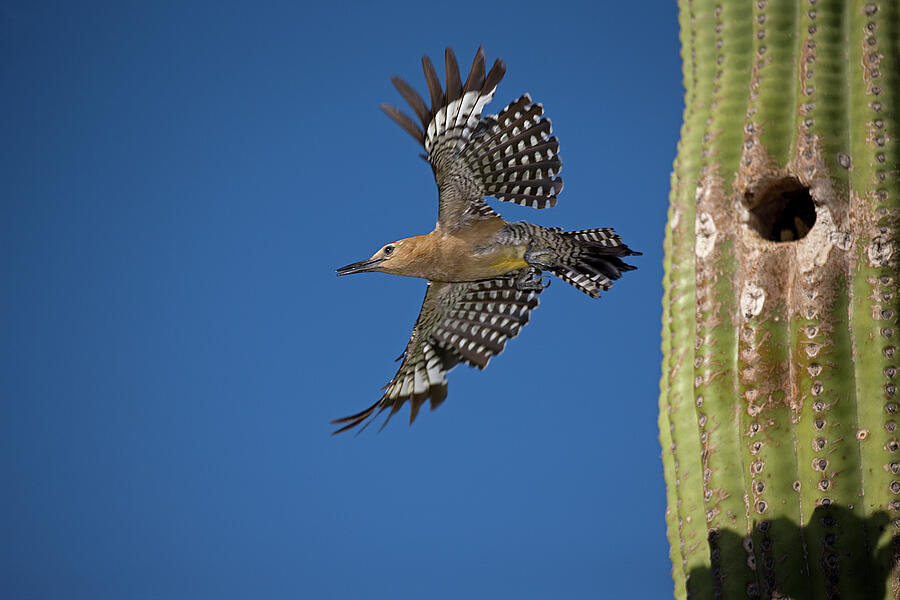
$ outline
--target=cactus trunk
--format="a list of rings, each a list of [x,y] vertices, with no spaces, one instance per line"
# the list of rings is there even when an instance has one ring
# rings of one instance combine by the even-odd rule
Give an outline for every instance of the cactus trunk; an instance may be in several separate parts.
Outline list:
[[[665,249],[663,356],[659,422],[668,497],[667,522],[676,598],[900,598],[900,464],[897,387],[900,298],[900,88],[900,3],[895,0],[679,0],[686,108],[673,174]]]

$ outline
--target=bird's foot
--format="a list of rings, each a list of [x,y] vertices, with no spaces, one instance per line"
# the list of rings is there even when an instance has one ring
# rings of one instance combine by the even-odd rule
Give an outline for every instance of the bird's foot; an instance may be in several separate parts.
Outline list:
[[[530,248],[524,253],[524,259],[532,268],[537,270],[539,275],[541,270],[549,270],[551,266],[550,263],[553,255],[551,250],[544,248],[540,249]]]
[[[539,291],[547,288],[550,284],[548,276],[541,276],[542,270],[536,267],[530,267],[521,271],[515,282],[516,288],[521,291]]]

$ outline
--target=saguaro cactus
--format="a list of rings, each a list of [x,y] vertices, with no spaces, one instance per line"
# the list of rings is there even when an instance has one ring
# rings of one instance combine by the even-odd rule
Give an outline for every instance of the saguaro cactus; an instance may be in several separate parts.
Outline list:
[[[900,2],[895,0],[679,0],[686,109],[672,180],[665,263],[660,430],[668,498],[667,521],[677,598],[876,598],[900,596],[900,398],[896,393],[900,368],[900,151],[898,110],[900,69]]]

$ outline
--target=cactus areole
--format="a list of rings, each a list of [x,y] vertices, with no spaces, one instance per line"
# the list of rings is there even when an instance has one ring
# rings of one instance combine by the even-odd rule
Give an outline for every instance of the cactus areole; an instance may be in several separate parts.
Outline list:
[[[900,67],[900,1],[891,0],[679,0],[685,100],[684,122],[673,172],[666,236],[662,342],[663,352],[659,425],[668,497],[667,522],[676,598],[900,598],[900,342],[900,120],[898,114]]]

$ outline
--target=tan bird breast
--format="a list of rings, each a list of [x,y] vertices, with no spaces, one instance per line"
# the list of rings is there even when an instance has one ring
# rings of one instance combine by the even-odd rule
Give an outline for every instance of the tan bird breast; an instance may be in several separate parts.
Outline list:
[[[478,222],[472,226],[456,232],[444,234],[438,229],[428,235],[426,245],[430,245],[426,277],[434,281],[458,282],[465,281],[474,281],[498,277],[528,267],[523,257],[528,245],[507,245],[497,243],[497,234],[507,223],[500,218]]]

